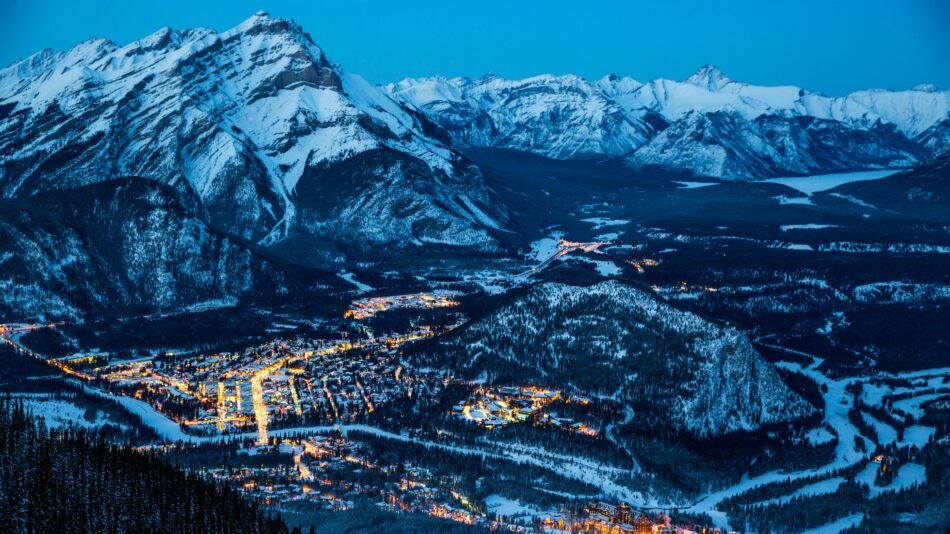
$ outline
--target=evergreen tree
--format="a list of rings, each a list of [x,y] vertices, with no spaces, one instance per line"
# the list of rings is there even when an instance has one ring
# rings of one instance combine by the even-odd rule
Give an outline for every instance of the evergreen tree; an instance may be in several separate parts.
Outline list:
[[[153,454],[109,443],[100,435],[79,429],[50,429],[26,412],[21,402],[0,398],[0,532],[19,533],[149,532],[158,533],[178,533],[182,532],[239,534],[264,533],[282,534],[289,532],[280,516],[246,500],[231,488],[206,481],[196,475],[184,472],[167,465]]]

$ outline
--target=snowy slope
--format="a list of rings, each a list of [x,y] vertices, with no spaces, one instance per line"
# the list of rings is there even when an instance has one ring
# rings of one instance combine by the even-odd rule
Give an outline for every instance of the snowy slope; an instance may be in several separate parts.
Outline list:
[[[69,190],[41,193],[27,198],[0,200],[0,320],[86,319],[100,316],[173,311],[211,301],[237,301],[246,296],[284,294],[290,289],[290,276],[282,267],[249,250],[244,244],[212,228],[194,214],[202,212],[195,195],[183,195],[168,186],[144,179],[124,178]],[[328,287],[313,280],[311,287]]]
[[[87,41],[66,52],[42,51],[0,71],[0,187],[3,197],[23,196],[46,190],[68,188],[122,176],[141,176],[195,191],[219,228],[265,244],[279,242],[292,232],[321,231],[312,238],[346,238],[353,219],[340,211],[352,204],[365,183],[375,182],[379,190],[371,204],[362,206],[361,220],[375,228],[368,246],[393,242],[434,240],[484,248],[494,247],[486,229],[501,225],[505,214],[492,210],[480,173],[442,143],[422,133],[422,120],[357,76],[342,72],[296,23],[259,13],[229,31],[164,29],[123,47],[102,39]],[[340,182],[333,189],[335,206],[319,205],[320,224],[297,225],[297,213],[315,207],[301,202],[297,191],[356,157],[362,157],[356,183]],[[386,180],[396,174],[415,185],[410,199],[402,193],[390,195]],[[404,210],[407,201],[421,209]]]
[[[645,142],[652,134],[652,128],[642,120],[631,120],[616,103],[599,89],[582,78],[572,75],[558,77],[547,75],[516,81],[503,80],[491,74],[476,80],[438,77],[419,79],[407,79],[383,88],[396,98],[420,109],[453,134],[457,141],[470,146],[498,146],[533,152],[560,159],[581,159],[623,155]]]
[[[683,82],[661,79],[645,83],[612,75],[593,82],[574,76],[541,76],[515,81],[489,76],[477,79],[438,77],[406,80],[383,87],[393,97],[417,108],[451,132],[456,141],[467,145],[512,148],[561,159],[623,158],[634,167],[655,166],[702,175],[729,178],[752,178],[792,173],[813,173],[870,168],[903,167],[922,161],[950,144],[950,91],[923,86],[906,91],[867,90],[835,99],[794,86],[762,87],[734,81],[709,64]]]
[[[540,382],[556,387],[577,390],[593,397],[612,396],[634,410],[634,422],[644,428],[685,430],[701,436],[756,429],[765,424],[790,420],[812,413],[812,408],[785,386],[774,369],[755,350],[747,338],[735,329],[719,326],[690,313],[676,309],[648,293],[613,280],[586,287],[549,283],[539,285],[414,357],[414,364],[452,370],[465,377],[485,379],[495,383],[520,385]]]

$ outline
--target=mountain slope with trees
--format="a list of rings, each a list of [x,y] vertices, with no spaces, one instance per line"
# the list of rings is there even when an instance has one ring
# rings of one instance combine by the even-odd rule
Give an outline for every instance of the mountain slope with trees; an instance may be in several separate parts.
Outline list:
[[[27,413],[18,402],[0,399],[0,531],[10,533],[47,532],[51,533],[122,532],[179,533],[185,532],[245,534],[290,532],[280,516],[244,499],[234,490],[206,482],[194,474],[188,474],[171,467],[152,455],[129,448],[109,444],[93,435],[77,430],[49,429]]]
[[[555,283],[540,283],[476,321],[443,338],[413,357],[415,365],[451,370],[464,377],[500,384],[518,385],[537,382],[594,397],[611,397],[633,410],[635,427],[670,433],[684,431],[700,436],[719,435],[742,430],[756,430],[767,424],[793,420],[810,415],[814,409],[784,384],[773,367],[755,351],[747,337],[733,328],[720,326],[689,312],[677,309],[646,292],[614,280],[584,287]]]

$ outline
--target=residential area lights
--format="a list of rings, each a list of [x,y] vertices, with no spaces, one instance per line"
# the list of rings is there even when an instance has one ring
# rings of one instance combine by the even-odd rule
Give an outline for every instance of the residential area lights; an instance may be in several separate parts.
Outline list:
[[[206,355],[177,355],[172,359],[166,353],[126,360],[110,360],[107,354],[72,356],[60,359],[40,356],[18,342],[17,333],[31,330],[30,326],[2,325],[0,340],[27,355],[40,359],[72,376],[109,391],[143,400],[193,434],[208,435],[256,430],[259,443],[267,443],[269,427],[300,416],[318,423],[349,422],[396,398],[416,394],[433,395],[436,379],[405,373],[399,364],[397,355],[403,344],[435,336],[436,330],[427,325],[416,326],[406,332],[390,333],[357,341],[342,337],[334,339],[299,338],[272,341],[237,352]],[[432,297],[424,296],[417,300],[433,307],[456,305],[447,293]],[[463,319],[459,316],[455,322],[440,328],[451,329],[460,325]],[[100,358],[107,364],[92,367]]]
[[[454,299],[460,295],[455,291],[437,290],[432,292],[360,299],[352,302],[350,308],[344,313],[344,317],[356,320],[362,320],[374,317],[378,313],[396,309],[431,309],[458,306],[459,302]]]
[[[713,534],[719,530],[670,525],[670,518],[663,514],[649,514],[639,511],[624,503],[614,504],[596,501],[582,506],[570,506],[539,512],[533,527],[504,516],[490,513],[478,506],[458,483],[459,479],[416,464],[411,460],[388,455],[374,460],[374,448],[358,441],[351,441],[341,434],[293,439],[284,439],[277,445],[258,446],[239,450],[244,454],[275,452],[291,454],[295,469],[289,470],[280,465],[236,468],[214,468],[206,471],[211,477],[228,483],[243,493],[271,505],[278,505],[301,501],[313,503],[330,510],[352,510],[356,498],[368,499],[382,510],[397,513],[421,513],[464,524],[479,525],[490,531],[528,532],[553,532],[617,534]],[[346,477],[348,472],[371,472],[374,476],[358,481]]]
[[[591,401],[587,398],[582,396],[564,396],[561,391],[532,386],[521,387],[482,387],[476,390],[469,399],[455,406],[453,412],[462,418],[489,429],[499,428],[514,423],[525,423],[559,428],[593,437],[597,437],[597,431],[585,424],[568,417],[562,417],[555,413],[546,413],[545,410],[558,400],[568,404],[588,405]]]
[[[435,336],[433,327],[418,326],[409,331],[355,341],[348,339],[293,339],[272,341],[237,352],[208,355],[158,355],[91,367],[98,358],[47,359],[49,363],[99,387],[139,397],[198,435],[219,434],[256,427],[258,446],[242,450],[250,454],[277,449],[293,457],[293,470],[279,464],[256,467],[204,469],[204,474],[229,483],[251,497],[273,504],[304,500],[332,510],[351,510],[357,497],[371,499],[379,508],[400,513],[423,513],[462,523],[483,525],[490,530],[525,532],[526,525],[487,513],[460,489],[456,479],[410,463],[389,465],[358,442],[351,442],[342,436],[312,436],[301,439],[285,439],[273,447],[269,428],[279,426],[283,417],[322,417],[327,421],[352,421],[355,415],[380,409],[400,395],[435,395],[439,390],[426,384],[443,384],[444,376],[430,377],[406,370],[399,363],[398,352],[405,343]],[[583,423],[557,414],[555,408],[582,414],[586,405],[599,409],[589,398],[539,386],[479,387],[452,411],[489,431],[509,424],[529,424],[597,437],[599,432]],[[685,532],[656,521],[633,520],[607,505],[588,509],[550,511],[538,519],[545,528],[573,532]],[[27,354],[40,357],[19,344],[6,324],[0,331],[0,339]],[[381,482],[365,483],[346,476],[347,471],[373,471]],[[186,416],[174,409],[189,405],[194,409]],[[446,329],[461,326],[462,317]]]
[[[653,267],[658,266],[660,262],[656,260],[648,258],[637,260],[627,260],[626,263],[632,266],[636,269],[639,274],[644,274],[646,271],[645,267]]]

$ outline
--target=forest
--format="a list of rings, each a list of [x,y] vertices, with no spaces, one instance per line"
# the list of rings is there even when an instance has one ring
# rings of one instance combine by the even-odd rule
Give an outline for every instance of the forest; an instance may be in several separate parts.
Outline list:
[[[24,409],[22,403],[8,396],[0,401],[0,532],[11,533],[117,533],[128,532],[181,533],[278,534],[300,532],[299,528],[289,529],[279,515],[245,499],[232,489],[211,483],[192,473],[186,473],[165,463],[152,452],[142,452],[130,447],[111,444],[94,432],[71,428],[50,429]]]

